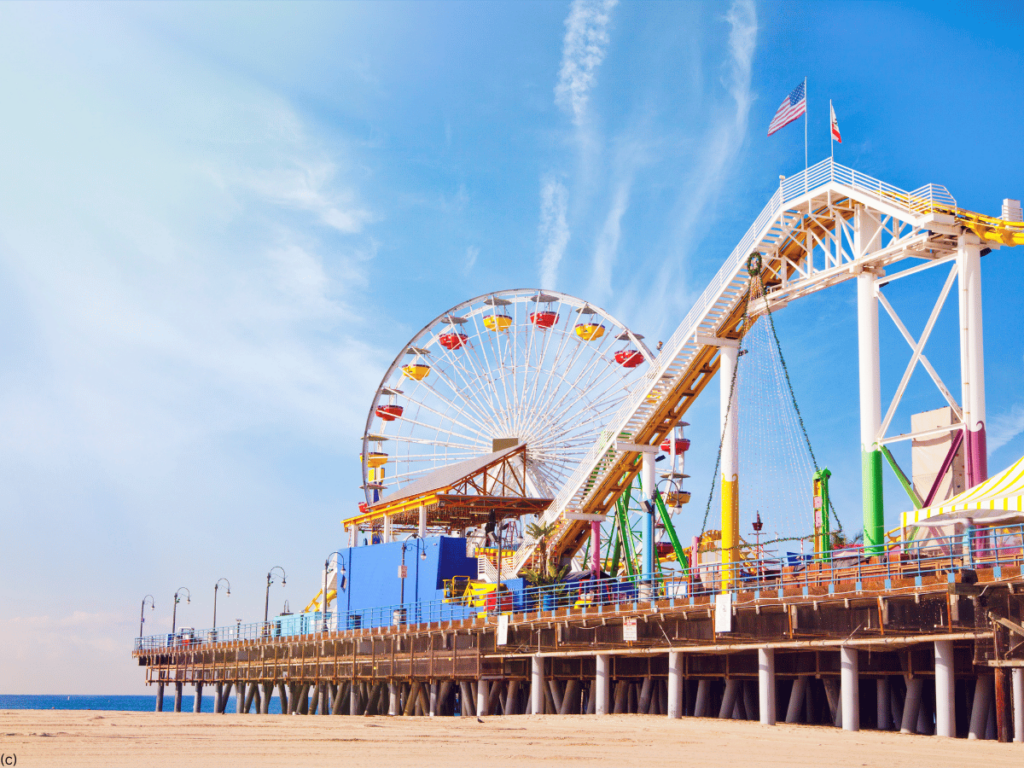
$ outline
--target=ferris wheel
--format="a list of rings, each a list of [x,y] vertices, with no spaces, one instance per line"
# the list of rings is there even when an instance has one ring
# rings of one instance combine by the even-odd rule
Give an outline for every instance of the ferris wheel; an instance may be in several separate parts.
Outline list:
[[[554,498],[653,357],[641,339],[600,307],[562,293],[519,288],[480,296],[449,309],[430,322],[406,344],[385,374],[371,404],[362,441],[362,488],[370,505],[437,469],[514,446],[526,445],[528,493],[537,498]]]

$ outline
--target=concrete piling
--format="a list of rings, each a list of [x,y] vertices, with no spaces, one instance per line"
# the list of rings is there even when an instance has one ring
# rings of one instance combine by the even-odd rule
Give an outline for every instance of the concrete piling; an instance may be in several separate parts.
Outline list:
[[[175,684],[175,689],[174,712],[179,713],[181,712],[182,702],[182,695],[183,683],[178,680]]]
[[[544,680],[544,658],[536,655],[531,658],[531,682],[532,704],[531,710],[532,714],[544,714],[544,709],[545,687]]]
[[[200,713],[202,710],[202,696],[203,682],[196,682],[195,686],[193,708],[193,713]]]
[[[156,693],[155,712],[163,712],[164,687],[163,683],[158,683],[156,686]]]
[[[668,662],[668,697],[667,716],[672,719],[681,718],[683,711],[683,658],[680,652],[670,652]]]
[[[976,682],[969,730],[968,739],[983,739],[987,737],[987,729],[989,718],[990,703],[992,692],[993,677],[989,675],[979,675]]]
[[[477,715],[481,716],[489,714],[488,709],[488,681],[482,679],[477,682],[476,705]]]
[[[709,706],[710,684],[709,680],[702,678],[698,682],[694,708],[694,717],[706,717],[708,714]]]
[[[726,680],[725,687],[725,692],[720,710],[718,716],[719,719],[728,719],[732,718],[739,692],[740,680],[731,678]]]
[[[900,732],[906,734],[916,734],[917,724],[923,690],[923,680],[920,678],[906,679],[906,695],[903,702],[903,710],[900,728]]]
[[[773,649],[760,649],[758,653],[758,687],[760,722],[767,725],[776,725],[776,690],[775,667],[775,657]]]
[[[876,729],[884,731],[889,731],[891,726],[889,682],[887,676],[877,677],[875,682],[876,686]]]
[[[243,681],[240,685],[240,690],[244,690],[244,694],[243,705],[241,709],[241,714],[249,714],[251,711],[253,703],[257,695],[258,685],[256,682],[252,682],[247,687]]]
[[[600,654],[595,657],[596,667],[594,686],[595,712],[599,715],[604,715],[608,714],[609,705],[610,683],[610,656],[606,654]]]
[[[858,649],[844,645],[840,650],[841,684],[842,718],[842,726],[844,730],[857,732],[860,728],[859,705],[859,668]]]

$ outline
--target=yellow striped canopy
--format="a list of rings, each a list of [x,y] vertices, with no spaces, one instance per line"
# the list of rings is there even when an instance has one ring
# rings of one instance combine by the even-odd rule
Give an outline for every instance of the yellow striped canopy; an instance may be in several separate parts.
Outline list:
[[[963,520],[969,518],[982,525],[1013,521],[1024,521],[1024,456],[1007,469],[976,486],[938,505],[902,514],[902,526],[940,527],[956,520]]]

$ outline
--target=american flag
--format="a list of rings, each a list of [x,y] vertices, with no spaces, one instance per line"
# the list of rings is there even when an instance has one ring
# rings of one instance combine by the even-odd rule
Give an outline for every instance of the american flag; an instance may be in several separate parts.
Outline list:
[[[782,102],[770,124],[767,136],[769,136],[806,113],[806,99],[805,82],[801,82]]]

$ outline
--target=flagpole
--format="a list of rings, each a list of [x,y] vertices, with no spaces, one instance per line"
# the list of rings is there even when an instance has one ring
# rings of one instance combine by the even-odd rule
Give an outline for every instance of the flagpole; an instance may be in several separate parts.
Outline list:
[[[830,127],[829,131],[830,133],[830,157],[834,163],[834,133],[832,125],[832,120],[833,110],[832,101],[830,98]]]
[[[808,98],[807,89],[807,78],[805,75],[805,84],[804,82],[805,91],[804,95],[805,101],[805,193],[808,189],[808,185],[807,172],[809,167],[808,158],[808,111],[807,96]]]

